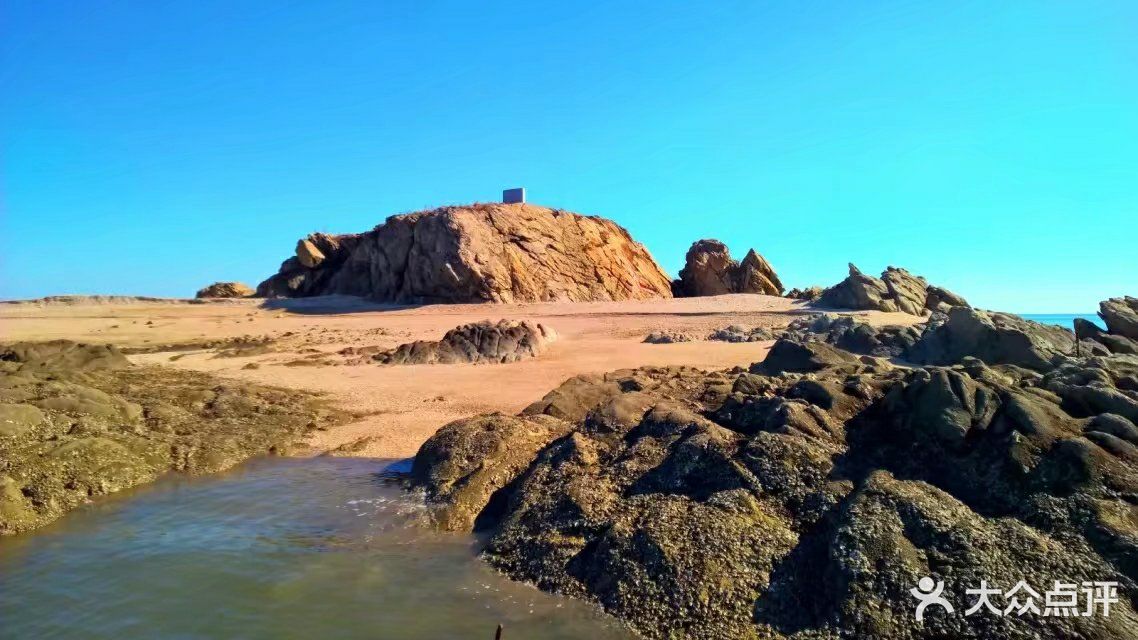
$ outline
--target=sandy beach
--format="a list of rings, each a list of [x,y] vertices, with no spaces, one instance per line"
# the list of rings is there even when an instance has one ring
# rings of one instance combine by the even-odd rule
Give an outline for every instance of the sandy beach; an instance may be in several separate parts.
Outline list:
[[[814,310],[785,298],[745,293],[712,297],[610,302],[512,304],[380,305],[349,297],[326,297],[290,300],[230,300],[202,303],[79,298],[67,301],[0,304],[0,330],[6,341],[63,339],[112,344],[131,351],[134,363],[212,372],[220,376],[329,394],[336,405],[359,416],[351,423],[318,433],[310,442],[314,454],[339,448],[346,455],[394,458],[410,457],[439,427],[455,419],[486,412],[517,412],[572,376],[650,365],[686,365],[710,370],[746,365],[764,358],[771,342],[735,343],[701,341],[673,344],[644,344],[643,337],[651,331],[664,329],[703,334],[728,325],[776,328]],[[391,348],[410,341],[436,339],[455,326],[488,319],[531,320],[555,329],[559,339],[536,359],[503,365],[422,365],[382,366],[372,362],[353,363],[339,352],[350,347]],[[911,324],[921,319],[904,313],[844,312],[857,315],[876,325]],[[244,337],[267,339],[264,346],[230,350],[218,342]]]

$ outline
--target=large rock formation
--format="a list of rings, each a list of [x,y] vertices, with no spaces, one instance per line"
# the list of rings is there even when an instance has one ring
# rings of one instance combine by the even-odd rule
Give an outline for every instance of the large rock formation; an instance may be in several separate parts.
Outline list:
[[[1125,296],[1100,302],[1100,310],[1099,315],[1105,323],[1110,334],[1124,337],[1133,340],[1138,340],[1138,299],[1130,296]]]
[[[388,302],[509,302],[617,300],[671,297],[669,279],[644,247],[633,240],[626,230],[611,221],[527,204],[480,204],[444,208],[391,217],[368,233],[333,236],[315,233],[297,242],[296,255],[283,262],[279,272],[259,285],[256,294],[266,297],[296,297],[335,294],[357,295]]]
[[[686,255],[685,265],[678,280],[673,283],[673,291],[678,295],[691,297],[720,295],[732,293],[750,293],[770,295],[782,295],[783,285],[769,263],[752,248],[740,263],[731,258],[728,248],[719,240],[705,239],[693,243]]]
[[[906,358],[916,363],[942,365],[957,363],[968,357],[975,357],[989,364],[1009,364],[1045,372],[1053,367],[1055,357],[1074,355],[1075,335],[1062,327],[1030,321],[1013,314],[978,310],[967,307],[953,307],[942,322],[930,323],[917,343],[906,352]]]
[[[393,350],[377,354],[373,359],[384,364],[409,364],[508,363],[538,356],[557,336],[552,329],[537,323],[501,320],[496,323],[488,321],[463,325],[448,331],[440,341],[418,341],[401,345]]]
[[[849,266],[849,276],[841,282],[825,290],[817,299],[817,304],[822,307],[909,313],[913,315],[923,315],[927,312],[946,312],[953,307],[969,305],[963,298],[942,288],[929,286],[924,278],[913,275],[904,269],[888,266],[880,278],[865,275],[852,262]]]
[[[254,295],[255,290],[244,284],[239,282],[216,282],[197,291],[195,297],[200,299],[209,298],[242,298]]]
[[[779,342],[761,365],[711,373],[685,368],[646,368],[573,378],[516,417],[486,416],[454,422],[425,444],[416,459],[414,481],[426,489],[434,519],[444,528],[484,532],[483,559],[508,574],[550,590],[595,601],[651,638],[750,638],[1138,638],[1138,525],[1133,498],[1138,492],[1138,359],[1126,356],[1063,361],[1045,374],[1014,366],[988,367],[973,358],[953,367],[898,368],[819,343]],[[1118,602],[1089,616],[963,614],[977,599],[964,591],[986,582],[1000,611],[1012,603],[1007,593],[1022,580],[1042,595],[1057,582],[1111,581],[1119,583]],[[911,591],[925,575],[942,581],[955,613],[931,606],[918,623]]]

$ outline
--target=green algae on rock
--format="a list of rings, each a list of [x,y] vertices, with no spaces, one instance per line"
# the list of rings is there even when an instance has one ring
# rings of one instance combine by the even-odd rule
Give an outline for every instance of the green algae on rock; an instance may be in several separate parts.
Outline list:
[[[287,451],[315,427],[344,418],[316,395],[221,379],[206,374],[158,367],[134,367],[114,346],[81,344],[64,340],[41,343],[19,343],[0,347],[0,534],[12,534],[40,527],[92,498],[152,481],[165,472],[206,473],[224,470],[254,455]]]
[[[1138,594],[1138,414],[1138,390],[1131,387],[1138,357],[1056,359],[1047,373],[1012,365],[989,366],[972,357],[950,367],[903,368],[821,344],[782,341],[763,363],[714,373],[679,367],[649,367],[571,379],[514,418],[487,415],[454,422],[425,444],[416,458],[414,483],[424,488],[435,513],[462,514],[447,524],[464,523],[486,535],[483,559],[517,579],[593,601],[652,638],[1025,637],[1138,638],[1135,598]],[[910,591],[924,575],[946,581],[960,598],[982,580],[1007,588],[1022,580],[1048,589],[1054,580],[1118,582],[1120,601],[1107,616],[953,616],[937,609],[917,625]],[[537,418],[553,418],[543,430],[526,426]],[[522,429],[526,446],[510,450]]]

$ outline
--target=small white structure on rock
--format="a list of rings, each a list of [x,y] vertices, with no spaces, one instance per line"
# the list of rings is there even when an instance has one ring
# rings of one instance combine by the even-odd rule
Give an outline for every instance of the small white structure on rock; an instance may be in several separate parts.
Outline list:
[[[503,190],[502,197],[502,201],[507,204],[514,203],[525,203],[525,190],[523,186],[518,188],[515,188]]]

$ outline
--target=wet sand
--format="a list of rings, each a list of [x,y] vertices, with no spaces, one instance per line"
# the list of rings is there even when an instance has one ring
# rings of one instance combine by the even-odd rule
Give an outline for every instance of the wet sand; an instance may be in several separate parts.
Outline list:
[[[701,336],[726,325],[779,327],[812,310],[793,300],[761,295],[738,294],[703,298],[619,302],[397,306],[372,304],[355,298],[334,297],[284,301],[238,300],[194,304],[183,301],[75,300],[67,302],[0,304],[0,335],[4,341],[61,339],[114,344],[130,349],[156,350],[129,356],[133,362],[212,372],[225,377],[328,393],[336,405],[359,416],[354,422],[315,434],[310,443],[317,453],[347,445],[349,455],[394,458],[412,456],[421,443],[447,422],[481,412],[517,412],[573,375],[650,365],[686,365],[709,369],[744,366],[762,359],[772,343],[695,342],[672,344],[643,344],[645,334],[662,329],[685,331]],[[348,347],[393,347],[406,342],[440,338],[447,330],[465,323],[506,318],[539,322],[556,330],[559,338],[537,359],[502,365],[435,365],[381,366],[370,362],[354,364],[339,352]],[[195,343],[243,337],[270,338],[267,346],[220,357],[218,345],[193,347]],[[921,319],[901,313],[853,312],[874,324],[911,324]]]

